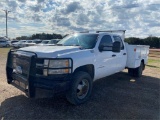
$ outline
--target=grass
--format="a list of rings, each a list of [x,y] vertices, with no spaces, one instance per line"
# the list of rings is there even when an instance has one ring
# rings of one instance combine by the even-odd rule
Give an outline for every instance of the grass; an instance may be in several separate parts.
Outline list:
[[[160,68],[160,59],[158,58],[159,59],[154,59],[149,57],[147,66],[149,67],[156,68]]]
[[[149,58],[148,61],[149,64],[154,63],[160,63],[160,59],[155,59]]]
[[[0,56],[3,55],[7,55],[8,51],[12,48],[0,48]]]
[[[160,51],[158,50],[150,50],[149,55],[148,63],[147,66],[149,67],[156,68],[160,68]]]

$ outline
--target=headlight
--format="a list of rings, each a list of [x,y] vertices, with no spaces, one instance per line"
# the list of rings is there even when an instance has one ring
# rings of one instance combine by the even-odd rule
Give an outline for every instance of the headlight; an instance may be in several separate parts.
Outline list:
[[[59,74],[66,74],[71,73],[71,60],[69,59],[60,59],[58,60],[44,60],[44,67],[48,67],[48,69],[44,69],[43,72],[44,75]]]
[[[49,68],[57,68],[70,67],[71,66],[69,60],[68,59],[66,60],[50,60],[49,63]]]

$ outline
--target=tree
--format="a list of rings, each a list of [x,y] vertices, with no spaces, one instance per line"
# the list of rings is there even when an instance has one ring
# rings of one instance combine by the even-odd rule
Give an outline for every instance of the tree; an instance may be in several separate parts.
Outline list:
[[[130,44],[137,45],[149,45],[151,49],[152,48],[160,48],[160,38],[156,37],[151,37],[153,38],[149,37],[143,39],[131,37],[130,38],[126,38],[125,41],[126,42]]]

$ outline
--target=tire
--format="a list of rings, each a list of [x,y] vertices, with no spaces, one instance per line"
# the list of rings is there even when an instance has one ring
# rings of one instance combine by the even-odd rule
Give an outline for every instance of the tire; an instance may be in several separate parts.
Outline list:
[[[144,63],[142,61],[139,67],[135,69],[134,74],[135,77],[141,77],[142,75],[142,74],[144,67]]]
[[[132,68],[128,68],[128,73],[130,76],[134,76],[134,69]]]
[[[7,83],[10,84],[12,83],[12,80],[7,80]]]
[[[88,73],[80,71],[76,73],[75,74],[73,78],[73,82],[72,82],[69,90],[67,91],[66,96],[67,100],[72,104],[77,105],[81,104],[85,102],[89,99],[90,96],[92,91],[93,81],[91,77]]]

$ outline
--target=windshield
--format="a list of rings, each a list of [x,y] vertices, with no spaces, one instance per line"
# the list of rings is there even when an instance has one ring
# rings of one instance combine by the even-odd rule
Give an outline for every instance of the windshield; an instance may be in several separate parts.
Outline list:
[[[59,41],[57,40],[51,40],[47,43],[50,44],[55,44]]]
[[[41,44],[46,44],[50,41],[42,41]]]
[[[64,38],[60,41],[56,44],[58,44],[66,46],[80,46],[86,49],[90,49],[94,48],[97,41],[97,39],[98,35],[96,34],[73,34],[75,35],[70,35]]]
[[[26,41],[26,43],[32,43],[32,41]]]
[[[33,43],[37,43],[35,44],[41,43],[41,41],[33,41]]]

